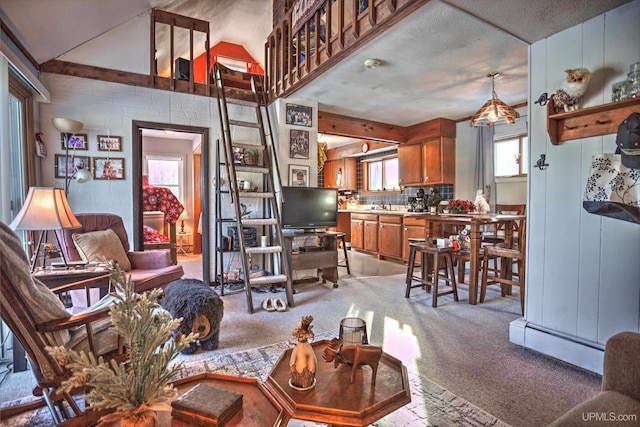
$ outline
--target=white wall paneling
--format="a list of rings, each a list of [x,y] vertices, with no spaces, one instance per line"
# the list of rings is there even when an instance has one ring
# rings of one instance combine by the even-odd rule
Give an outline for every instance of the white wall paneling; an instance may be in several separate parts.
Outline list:
[[[544,152],[550,165],[547,170],[532,169],[530,173],[529,203],[527,295],[524,328],[512,327],[512,341],[552,356],[597,372],[600,365],[602,348],[611,335],[624,330],[639,331],[640,295],[640,225],[588,214],[581,206],[592,154],[615,151],[615,134],[563,142],[557,146],[551,145],[546,130],[546,108],[530,105],[530,142],[532,163]],[[584,100],[585,107],[611,102],[611,84],[624,78],[630,64],[640,59],[640,25],[640,0],[636,0],[608,13],[554,35],[530,47],[530,99],[537,99],[542,92],[554,93],[568,68],[585,67],[592,71],[593,77]]]

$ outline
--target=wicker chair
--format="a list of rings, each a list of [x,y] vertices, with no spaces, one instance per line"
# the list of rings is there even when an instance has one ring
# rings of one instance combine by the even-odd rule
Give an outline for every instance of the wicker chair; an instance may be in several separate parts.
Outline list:
[[[6,224],[0,222],[0,316],[7,325],[24,349],[31,364],[31,368],[37,382],[34,395],[44,397],[34,404],[13,408],[2,409],[5,417],[38,406],[47,405],[56,424],[75,417],[80,417],[84,420],[92,420],[97,412],[82,409],[72,395],[84,390],[81,389],[65,392],[60,385],[69,377],[69,372],[53,357],[47,352],[46,347],[63,345],[69,348],[91,352],[97,356],[103,356],[105,360],[114,359],[121,361],[125,359],[122,341],[109,327],[111,325],[108,305],[104,299],[99,306],[91,307],[81,314],[70,316],[57,294],[73,289],[83,289],[95,282],[104,282],[104,276],[50,289],[31,276],[29,263],[20,240]]]

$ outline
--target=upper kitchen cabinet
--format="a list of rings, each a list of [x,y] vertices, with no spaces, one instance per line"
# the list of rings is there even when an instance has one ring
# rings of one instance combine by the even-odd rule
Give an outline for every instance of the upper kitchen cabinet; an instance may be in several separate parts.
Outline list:
[[[326,161],[324,165],[324,188],[336,188],[342,190],[356,190],[357,188],[356,159],[352,157],[348,157],[340,159]]]
[[[436,119],[407,128],[407,142],[398,146],[399,182],[401,186],[433,184],[455,184],[455,122],[445,119]]]
[[[401,186],[421,185],[430,184],[451,184],[455,183],[455,139],[448,137],[441,137],[432,139],[419,143],[403,144],[398,147],[399,181]]]

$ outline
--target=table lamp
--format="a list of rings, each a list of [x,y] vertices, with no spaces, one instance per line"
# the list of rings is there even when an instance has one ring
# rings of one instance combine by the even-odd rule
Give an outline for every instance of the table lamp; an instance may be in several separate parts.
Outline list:
[[[47,240],[46,238],[49,230],[55,230],[81,228],[81,225],[73,213],[68,203],[65,192],[61,188],[39,187],[31,187],[24,203],[16,218],[11,222],[10,227],[14,230],[35,230],[41,232],[33,257],[31,265],[31,272],[34,271],[36,261],[43,249],[43,245]],[[56,239],[62,255],[65,266],[68,264],[58,237],[56,233]],[[43,267],[45,262],[43,253]]]
[[[55,129],[62,133],[64,141],[65,153],[65,166],[68,165],[69,159],[69,139],[75,134],[81,131],[84,125],[81,122],[64,118],[53,118],[52,122]],[[70,176],[65,169],[65,178],[64,189],[65,195],[68,195],[69,186],[71,179],[76,179],[78,183],[84,183],[91,179],[91,174],[86,168],[75,167],[73,155],[71,161],[74,166],[74,171]]]
[[[185,230],[184,225],[185,227],[184,221],[189,219],[189,215],[186,209],[184,209],[179,218],[181,220],[180,229],[180,234],[185,234]]]

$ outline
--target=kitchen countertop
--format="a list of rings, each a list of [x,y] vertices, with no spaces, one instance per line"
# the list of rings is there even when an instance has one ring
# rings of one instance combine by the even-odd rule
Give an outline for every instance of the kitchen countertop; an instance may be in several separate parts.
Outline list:
[[[393,210],[373,209],[375,210],[367,209],[339,209],[338,212],[350,213],[361,214],[389,215],[410,216],[425,216],[438,215],[427,212],[409,212],[405,210]]]

